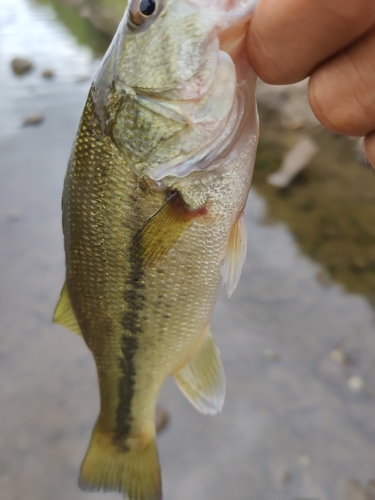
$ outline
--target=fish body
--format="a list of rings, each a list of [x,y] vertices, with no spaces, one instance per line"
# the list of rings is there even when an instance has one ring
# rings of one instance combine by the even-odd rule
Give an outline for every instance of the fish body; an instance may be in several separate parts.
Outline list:
[[[230,0],[174,0],[170,1],[132,0],[91,87],[69,163],[63,194],[63,224],[66,258],[66,281],[55,314],[55,321],[82,335],[95,359],[99,383],[101,406],[88,451],[81,468],[80,484],[84,489],[120,491],[131,500],[156,500],[161,498],[160,470],[155,439],[154,413],[159,391],[167,375],[173,375],[181,390],[199,411],[213,414],[221,410],[224,399],[225,380],[219,354],[210,331],[209,321],[216,299],[222,274],[230,294],[237,284],[246,250],[246,236],[243,214],[250,186],[258,134],[258,126],[254,94],[255,76],[242,53],[244,33],[254,2]]]

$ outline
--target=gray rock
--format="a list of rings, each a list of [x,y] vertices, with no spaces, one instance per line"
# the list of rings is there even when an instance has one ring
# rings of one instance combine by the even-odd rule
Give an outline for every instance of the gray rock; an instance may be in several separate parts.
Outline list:
[[[33,65],[31,61],[25,58],[17,57],[11,61],[11,63],[12,69],[15,74],[20,76],[29,72],[33,69]]]
[[[23,122],[23,126],[39,125],[40,124],[44,121],[44,117],[43,115],[39,113],[35,113],[26,117],[25,118]]]
[[[43,70],[41,74],[43,78],[48,79],[52,79],[55,75],[55,73],[53,69],[51,68],[47,68]]]

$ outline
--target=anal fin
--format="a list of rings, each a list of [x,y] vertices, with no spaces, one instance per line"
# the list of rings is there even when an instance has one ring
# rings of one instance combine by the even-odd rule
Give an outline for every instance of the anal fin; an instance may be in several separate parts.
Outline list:
[[[224,284],[227,289],[227,293],[229,297],[231,296],[238,284],[241,274],[243,265],[246,257],[247,243],[247,233],[244,213],[243,211],[232,228],[227,244],[225,256],[222,265],[222,276]]]
[[[83,336],[74,312],[72,308],[71,303],[66,284],[66,281],[63,286],[59,300],[54,313],[53,322],[61,325],[67,328],[78,335]]]
[[[225,396],[225,376],[218,348],[208,326],[203,334],[203,338],[200,339],[198,347],[196,351],[189,359],[183,367],[173,374],[177,384],[182,392],[197,410],[203,413],[210,414],[215,414],[222,410]]]

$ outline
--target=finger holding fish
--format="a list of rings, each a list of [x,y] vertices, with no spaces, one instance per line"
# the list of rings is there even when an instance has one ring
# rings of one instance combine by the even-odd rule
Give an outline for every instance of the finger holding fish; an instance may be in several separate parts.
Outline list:
[[[375,119],[374,108],[375,98],[374,77],[375,5],[373,0],[317,0],[313,2],[306,0],[260,0],[254,12],[247,37],[249,59],[257,73],[266,83],[283,84],[297,82],[310,76],[308,96],[311,107],[318,120],[326,127],[336,133],[354,136],[365,136],[364,149],[371,163],[375,169],[374,139]]]

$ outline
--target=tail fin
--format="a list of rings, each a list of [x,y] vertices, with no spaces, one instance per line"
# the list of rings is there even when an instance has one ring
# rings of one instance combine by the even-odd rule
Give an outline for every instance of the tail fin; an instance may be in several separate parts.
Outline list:
[[[111,437],[103,433],[95,426],[87,453],[81,467],[79,482],[81,489],[89,491],[116,491],[121,493],[130,500],[162,500],[161,481],[161,475],[156,441],[153,437],[146,444],[132,445],[132,449],[121,451],[113,444]]]

